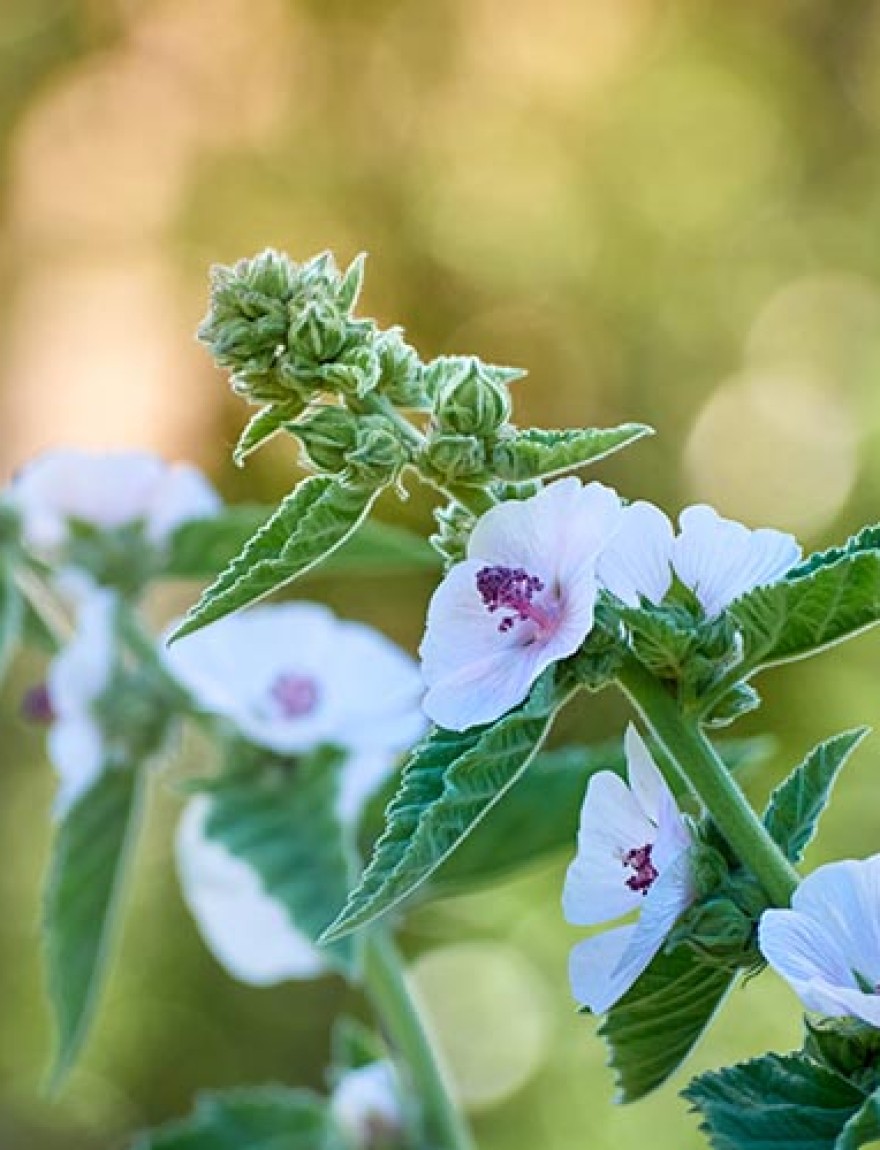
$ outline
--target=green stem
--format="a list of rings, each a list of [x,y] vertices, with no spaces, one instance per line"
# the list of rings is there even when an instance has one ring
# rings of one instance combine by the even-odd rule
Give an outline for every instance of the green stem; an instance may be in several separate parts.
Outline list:
[[[461,1116],[452,1101],[416,1004],[407,983],[401,958],[389,936],[380,930],[374,930],[365,935],[364,958],[364,972],[367,991],[392,1043],[403,1057],[411,1074],[422,1105],[427,1137],[440,1150],[474,1150],[474,1144]]]
[[[39,576],[36,572],[26,566],[21,565],[16,567],[14,577],[20,591],[59,649],[67,644],[74,636],[75,628],[56,595]]]
[[[618,673],[618,682],[656,737],[675,762],[738,857],[760,882],[769,898],[776,906],[787,907],[799,881],[799,875],[774,842],[735,781],[696,722],[685,716],[675,700],[657,679],[629,655]]]

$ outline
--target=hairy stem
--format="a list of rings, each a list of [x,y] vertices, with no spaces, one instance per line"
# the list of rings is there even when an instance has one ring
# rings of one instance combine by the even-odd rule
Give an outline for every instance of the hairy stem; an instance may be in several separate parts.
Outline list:
[[[624,662],[618,674],[618,682],[656,737],[674,761],[742,863],[754,874],[775,906],[787,907],[799,881],[799,875],[774,842],[735,781],[696,722],[683,714],[676,701],[656,678],[630,656]]]
[[[402,960],[390,937],[381,930],[372,930],[365,935],[364,970],[367,993],[393,1044],[407,1064],[422,1106],[427,1138],[440,1150],[476,1150],[472,1138],[451,1098],[433,1048],[406,980]]]

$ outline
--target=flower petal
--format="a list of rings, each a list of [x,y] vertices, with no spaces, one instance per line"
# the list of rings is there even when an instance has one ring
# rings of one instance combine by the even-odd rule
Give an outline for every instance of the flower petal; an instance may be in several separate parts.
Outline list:
[[[317,948],[293,926],[285,909],[267,895],[253,870],[205,835],[205,825],[210,813],[210,801],[203,796],[191,801],[185,809],[179,826],[176,845],[178,871],[183,895],[206,944],[220,964],[235,978],[254,986],[269,986],[288,979],[308,979],[326,973],[326,963]]]
[[[835,988],[858,989],[855,976],[836,938],[821,922],[792,910],[772,909],[764,912],[759,923],[759,947],[770,965],[793,986],[809,1010],[825,1011],[829,1005],[827,992]]]
[[[579,925],[591,925],[613,920],[641,906],[644,900],[643,895],[625,885],[630,873],[623,861],[629,850],[654,842],[655,829],[624,782],[612,772],[602,770],[590,779],[581,814],[576,857],[568,869],[563,890],[563,911],[567,922]]]
[[[792,899],[792,911],[811,919],[832,936],[851,969],[856,969],[873,981],[880,983],[880,853],[865,860],[846,860],[820,866],[800,884]]]
[[[659,822],[660,812],[665,797],[671,795],[664,778],[636,727],[630,722],[625,733],[624,744],[629,785],[644,813],[656,826]]]
[[[48,754],[58,774],[59,782],[53,809],[56,818],[63,818],[70,809],[91,787],[101,775],[105,764],[103,740],[97,723],[86,714],[56,720],[48,732],[47,740]]]
[[[684,510],[680,517],[681,532],[673,544],[673,566],[680,579],[693,590],[710,619],[722,611],[734,600],[748,591],[781,578],[801,557],[801,550],[793,536],[769,529],[751,531],[741,524],[721,517],[708,505],[697,505]]]
[[[198,469],[188,464],[178,463],[167,468],[155,484],[145,511],[147,536],[153,543],[162,544],[184,523],[191,520],[212,518],[218,514],[222,505],[220,498],[212,486]]]
[[[350,754],[341,768],[339,791],[336,807],[339,817],[343,823],[353,825],[357,823],[366,803],[393,774],[395,767],[395,757],[387,752],[377,751],[363,751]]]
[[[604,1013],[625,992],[619,988],[614,973],[619,967],[632,942],[636,927],[632,925],[625,925],[593,936],[579,943],[572,949],[569,960],[569,976],[573,997],[578,1004],[586,1007],[596,1014]]]
[[[645,501],[636,501],[623,509],[619,529],[598,558],[597,573],[600,584],[630,607],[638,607],[642,597],[657,605],[663,600],[669,589],[672,579],[671,563],[673,544],[673,528],[668,518],[659,508]]]

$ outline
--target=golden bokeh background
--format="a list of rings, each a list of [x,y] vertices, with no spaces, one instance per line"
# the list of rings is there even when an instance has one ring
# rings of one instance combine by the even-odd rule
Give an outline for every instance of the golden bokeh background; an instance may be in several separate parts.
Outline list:
[[[813,548],[880,518],[880,7],[876,0],[800,0],[769,5],[756,0],[76,0],[1,0],[0,11],[0,464],[4,476],[48,445],[144,446],[201,463],[231,500],[278,497],[291,483],[292,447],[274,444],[237,473],[228,454],[246,414],[192,337],[205,304],[206,268],[274,245],[302,258],[329,246],[344,259],[370,251],[364,309],[386,323],[403,323],[424,356],[463,351],[529,368],[517,392],[519,422],[556,426],[645,420],[659,433],[601,469],[601,478],[673,510],[702,498],[729,514],[794,530]],[[118,961],[87,1054],[56,1102],[40,1092],[51,1039],[38,968],[39,885],[46,858],[52,780],[39,735],[18,721],[16,694],[41,671],[24,663],[4,706],[0,786],[0,1146],[5,1150],[92,1150],[125,1145],[133,1130],[186,1110],[197,1089],[270,1079],[319,1084],[333,1012],[358,1000],[332,980],[259,992],[235,985],[210,962],[182,908],[168,859],[178,799],[157,785]],[[601,1150],[641,1146],[685,1150],[703,1145],[672,1085],[638,1107],[614,1108],[603,1048],[570,1003],[564,967],[572,933],[558,911],[563,859],[556,865],[499,888],[418,911],[405,941],[483,1150]],[[880,715],[880,638],[872,637],[765,680],[766,708],[740,726],[779,734],[779,755],[752,783],[756,799],[818,739]],[[770,974],[735,994],[691,1070],[798,1042],[795,1000]],[[855,759],[810,861],[880,850],[876,741]],[[413,576],[391,595],[377,581],[312,583],[311,593],[380,626],[414,650],[431,584]],[[565,715],[559,739],[620,732],[626,711],[608,694]],[[430,504],[417,494],[403,510],[389,502],[381,512],[424,529]]]

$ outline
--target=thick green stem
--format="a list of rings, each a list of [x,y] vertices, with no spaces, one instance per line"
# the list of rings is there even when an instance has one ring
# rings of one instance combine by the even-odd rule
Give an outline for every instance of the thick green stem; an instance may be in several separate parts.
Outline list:
[[[798,874],[769,835],[739,787],[696,722],[683,714],[676,701],[656,678],[630,656],[618,672],[618,682],[656,737],[674,761],[742,863],[754,874],[775,906],[787,907],[799,881]]]
[[[431,1145],[441,1150],[475,1150],[473,1140],[451,1098],[415,1002],[406,981],[402,961],[390,937],[379,929],[366,934],[364,950],[364,973],[367,992],[382,1023],[386,1028],[391,1042],[407,1064],[422,1106],[426,1133]]]

